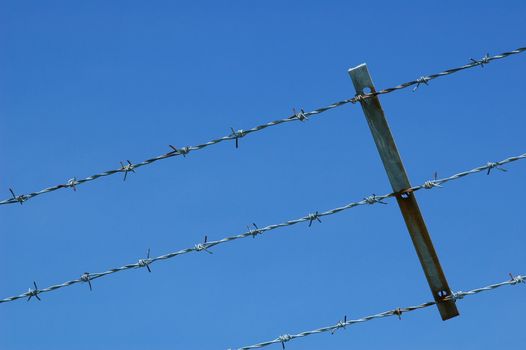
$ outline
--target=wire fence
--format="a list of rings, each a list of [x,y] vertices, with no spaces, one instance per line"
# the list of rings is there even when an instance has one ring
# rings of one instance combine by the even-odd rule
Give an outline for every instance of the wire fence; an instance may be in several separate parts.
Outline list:
[[[435,178],[403,190],[378,196],[373,194],[346,205],[321,212],[317,211],[295,219],[259,228],[254,222],[245,232],[216,240],[209,241],[207,236],[200,242],[190,247],[156,257],[150,257],[150,249],[147,250],[146,256],[139,259],[134,263],[96,273],[84,272],[78,278],[40,289],[35,280],[26,293],[0,299],[0,304],[21,299],[41,301],[41,294],[53,291],[80,283],[85,284],[93,291],[93,280],[127,270],[144,268],[151,273],[153,263],[170,259],[180,255],[196,252],[213,253],[210,249],[221,244],[232,242],[239,239],[258,236],[269,231],[302,223],[308,223],[309,228],[314,222],[322,223],[321,218],[339,213],[361,205],[388,204],[386,200],[395,197],[402,197],[406,194],[424,189],[431,189],[442,186],[448,182],[484,171],[488,176],[493,169],[506,172],[502,165],[526,159],[525,153],[495,162],[489,162],[484,165],[443,178]],[[0,201],[0,205],[17,203],[21,204],[34,197],[66,188],[77,190],[77,186],[111,175],[123,174],[123,182],[138,169],[164,159],[180,156],[186,157],[190,153],[226,141],[234,141],[237,149],[241,138],[273,126],[295,121],[303,122],[326,111],[351,103],[362,102],[369,98],[412,87],[414,91],[423,85],[428,85],[432,80],[478,66],[483,67],[493,61],[502,59],[526,51],[526,46],[515,50],[492,56],[487,54],[480,59],[471,59],[470,63],[433,74],[419,77],[418,79],[403,83],[393,87],[362,94],[307,112],[302,109],[298,112],[294,110],[291,116],[262,124],[247,130],[236,130],[232,128],[230,134],[193,146],[177,147],[169,145],[171,151],[135,164],[129,160],[120,163],[120,167],[99,173],[80,179],[73,177],[64,183],[26,194],[18,194],[10,187],[11,198]],[[346,316],[335,324],[295,334],[283,334],[274,339],[238,348],[237,350],[257,349],[279,343],[284,350],[287,342],[300,338],[328,332],[332,334],[351,325],[381,318],[396,316],[401,319],[403,314],[435,305],[447,301],[458,301],[465,297],[492,290],[505,286],[526,283],[526,276],[522,275],[514,276],[510,274],[509,280],[464,292],[458,291],[434,301],[394,309],[356,319],[350,319]]]
[[[497,169],[501,171],[508,171],[501,167],[506,164],[522,160],[526,158],[526,153],[520,155],[507,158],[497,162],[489,162],[483,165],[470,170],[461,172],[445,178],[429,180],[420,185],[415,186],[400,192],[394,192],[379,196],[373,194],[359,201],[353,202],[341,207],[339,207],[322,212],[311,213],[300,218],[260,228],[255,224],[251,227],[247,227],[247,231],[240,234],[227,237],[214,241],[209,241],[206,235],[203,241],[191,247],[150,259],[150,251],[148,250],[146,257],[138,260],[136,263],[128,264],[117,268],[113,268],[104,272],[94,273],[85,272],[79,278],[55,285],[40,290],[34,281],[34,289],[29,289],[26,293],[1,299],[0,303],[8,302],[23,298],[30,300],[33,296],[40,300],[38,296],[39,294],[56,290],[79,283],[88,283],[90,289],[92,288],[91,281],[109,275],[130,269],[145,268],[151,273],[150,265],[155,262],[170,259],[187,253],[204,251],[209,253],[213,253],[209,249],[215,246],[236,240],[249,237],[253,237],[278,228],[290,226],[307,221],[309,227],[315,222],[321,222],[320,218],[332,215],[356,207],[363,205],[370,205],[378,203],[388,204],[384,200],[404,194],[404,193],[415,192],[422,189],[431,189],[439,187],[448,182],[481,172],[485,172],[489,175],[492,169]]]
[[[317,116],[326,111],[351,103],[355,103],[375,96],[384,94],[414,86],[413,91],[423,84],[428,85],[430,81],[445,76],[464,70],[479,66],[481,67],[495,60],[499,60],[526,51],[526,47],[522,47],[511,51],[492,56],[486,55],[480,59],[471,59],[470,63],[458,67],[445,70],[441,72],[421,77],[417,79],[400,84],[394,87],[388,88],[382,90],[356,96],[352,98],[339,101],[324,107],[319,108],[308,112],[302,110],[294,113],[289,117],[268,122],[257,126],[247,130],[236,130],[232,129],[230,134],[204,143],[193,146],[187,146],[179,148],[170,145],[171,151],[138,163],[133,163],[129,160],[120,163],[120,167],[115,169],[106,171],[92,175],[82,179],[70,178],[67,182],[43,189],[39,191],[23,194],[16,194],[14,190],[10,188],[11,198],[0,201],[0,205],[18,203],[22,204],[26,201],[34,197],[66,188],[70,188],[76,191],[78,185],[93,181],[97,179],[120,173],[125,181],[130,173],[135,173],[135,170],[141,167],[152,164],[158,161],[178,156],[186,157],[190,152],[203,149],[221,142],[234,140],[237,148],[240,139],[250,134],[261,131],[269,127],[275,126],[294,121],[305,121],[311,117]]]
[[[285,349],[285,343],[295,339],[328,332],[333,334],[338,330],[354,324],[366,322],[376,319],[395,316],[401,319],[402,315],[409,312],[429,307],[435,305],[436,301],[431,301],[416,305],[390,310],[356,319],[347,319],[347,317],[330,326],[323,327],[309,331],[305,331],[297,334],[284,334],[272,340],[263,342],[248,346],[237,348],[237,350],[246,350],[262,348],[274,344],[281,344],[282,348]],[[443,300],[452,300],[456,301],[468,296],[474,295],[482,292],[491,291],[504,286],[521,284],[526,282],[526,276],[520,275],[515,277],[510,274],[511,279],[506,281],[471,290],[466,292],[458,291],[447,297]]]

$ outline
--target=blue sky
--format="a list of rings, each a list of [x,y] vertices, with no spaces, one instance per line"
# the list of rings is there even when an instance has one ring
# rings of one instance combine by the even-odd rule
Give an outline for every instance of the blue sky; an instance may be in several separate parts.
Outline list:
[[[168,145],[193,145],[241,129],[290,115],[292,107],[310,110],[355,95],[347,69],[366,61],[377,88],[387,87],[462,64],[487,53],[495,54],[525,45],[524,2],[515,1],[503,6],[490,2],[360,2],[340,1],[306,2],[104,1],[0,1],[0,199],[9,197],[9,188],[25,193],[119,166],[119,160],[140,161],[169,150]],[[233,348],[335,323],[344,316],[355,318],[432,299],[397,205],[392,201],[387,205],[361,207],[323,219],[322,223],[298,225],[213,248],[214,254],[192,253],[153,265],[152,272],[131,270],[93,281],[93,291],[83,284],[40,295],[42,302],[20,300],[0,305],[0,349],[220,349]],[[390,186],[360,107],[350,104],[303,123],[289,123],[243,138],[237,150],[232,141],[139,169],[125,181],[118,175],[32,199],[23,205],[1,206],[0,298],[20,294],[36,281],[41,288],[79,277],[84,271],[98,272],[142,259],[149,247],[154,256],[193,246],[207,235],[211,240],[242,232],[250,222],[264,226],[343,205],[370,195],[390,192]],[[524,114],[526,56],[519,55],[431,82],[414,92],[408,89],[380,97],[412,184],[429,180],[437,170],[440,177],[526,152]],[[448,184],[442,189],[418,192],[417,198],[452,290],[466,290],[507,279],[509,272],[526,274],[524,203],[526,163],[506,165],[507,171],[476,175]],[[332,335],[313,336],[288,343],[286,349],[419,349],[520,347],[526,309],[525,287],[511,287],[463,300],[458,305],[461,316],[443,323],[434,308],[351,327]]]

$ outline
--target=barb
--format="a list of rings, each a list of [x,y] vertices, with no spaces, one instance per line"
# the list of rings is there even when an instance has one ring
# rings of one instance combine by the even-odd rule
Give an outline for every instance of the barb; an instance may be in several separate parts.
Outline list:
[[[364,201],[368,204],[372,205],[378,203],[386,205],[387,203],[383,201],[383,200],[382,196],[379,197],[374,194],[371,194],[373,195],[364,198]]]
[[[300,218],[260,228],[254,223],[252,224],[254,228],[247,226],[247,231],[237,235],[231,236],[215,241],[209,241],[207,236],[204,237],[204,241],[191,247],[167,254],[154,258],[150,258],[150,250],[148,249],[146,259],[139,259],[137,263],[125,265],[118,268],[114,268],[104,272],[88,274],[88,282],[95,279],[126,270],[147,267],[148,271],[151,272],[150,266],[153,262],[169,259],[181,255],[193,252],[205,251],[212,254],[208,249],[214,246],[239,239],[256,236],[272,230],[293,225],[304,222],[309,222],[309,226],[316,220],[321,222],[320,217],[325,216],[329,216],[362,205],[372,205],[378,203],[387,204],[382,201],[402,194],[393,192],[380,196],[373,195],[365,198],[360,201],[350,203],[344,206],[328,210],[324,212],[317,212],[308,214]],[[448,182],[502,165],[524,159],[526,159],[526,153],[517,156],[513,156],[497,162],[489,162],[482,166],[466,171],[458,173],[446,178],[437,179],[435,174],[434,180],[430,180],[406,190],[402,191],[402,193],[414,192],[423,189],[432,189]],[[45,292],[49,292],[78,283],[87,281],[81,277],[80,279],[72,280],[40,290],[35,288],[36,294],[32,294],[31,290],[17,296],[8,297],[0,300],[0,303],[8,302]],[[429,186],[430,181],[434,184]]]
[[[24,204],[22,203],[28,199],[26,195],[19,195],[17,196],[14,191],[10,188],[9,189],[9,190],[12,195],[12,199],[9,199],[14,203],[18,202],[22,205]]]
[[[417,82],[415,87],[414,87],[412,91],[414,92],[418,89],[421,84],[429,85],[428,83],[430,80],[431,79],[425,76],[423,76],[419,78],[415,81]]]
[[[75,192],[76,190],[76,186],[78,183],[76,177],[72,177],[74,178],[69,179],[65,185],[63,186],[65,187],[72,188]]]
[[[305,331],[297,334],[287,334],[286,342],[296,339],[316,334],[329,332],[333,333],[340,328],[358,323],[362,323],[376,319],[394,316],[398,316],[400,320],[401,314],[429,307],[435,305],[436,301],[430,301],[421,304],[382,312],[357,319],[345,319],[333,325],[328,326],[309,331]],[[482,292],[494,290],[503,286],[520,284],[526,277],[520,275],[509,280],[464,292],[460,291],[444,299],[451,300],[459,300],[465,297],[477,294]],[[283,345],[284,339],[282,335],[276,339],[238,348],[236,350],[247,350],[260,348],[279,343]],[[456,294],[456,298],[452,296]]]
[[[255,228],[253,229],[252,230],[249,224],[247,227],[248,232],[253,236],[251,237],[255,238],[258,234],[262,233],[261,232],[258,227],[255,223],[252,223],[252,226]]]
[[[303,122],[304,121],[308,120],[308,117],[307,117],[305,112],[304,109],[300,109],[299,113],[298,111],[297,113],[295,108],[293,108],[293,116],[299,120]]]
[[[501,165],[493,162],[488,162],[487,164],[488,168],[487,170],[487,174],[488,176],[493,168],[494,168],[503,172],[506,172],[507,170],[498,166]]]
[[[92,291],[91,278],[91,276],[89,272],[84,272],[81,276],[81,280],[84,282],[88,283],[90,291]]]
[[[205,235],[203,243],[196,244],[194,247],[195,251],[205,251],[210,254],[213,254],[213,252],[212,252],[207,249],[211,246],[209,242],[208,244],[208,237]]]
[[[186,154],[188,154],[190,150],[189,151],[189,147],[184,147],[180,149],[178,149],[174,146],[172,145],[169,145],[169,147],[173,149],[173,151],[168,153],[170,154],[181,155],[184,157],[186,157]]]
[[[139,259],[138,261],[138,265],[141,267],[146,267],[149,273],[150,272],[151,274],[151,270],[149,266],[151,263],[150,254],[150,250],[148,247],[147,254],[147,258],[145,259]]]
[[[337,322],[339,323],[336,324],[336,328],[331,331],[331,334],[334,334],[339,328],[345,329],[345,328],[347,324],[347,316],[344,316],[344,319]]]
[[[308,214],[300,218],[260,228],[253,223],[254,229],[247,227],[247,231],[240,234],[227,237],[214,241],[209,241],[207,236],[204,237],[203,243],[195,244],[193,247],[184,249],[154,258],[150,258],[148,249],[147,259],[141,259],[136,263],[126,265],[103,272],[89,274],[89,280],[91,281],[95,279],[126,270],[147,267],[150,272],[149,266],[154,262],[173,258],[177,256],[193,252],[205,251],[212,254],[208,249],[218,245],[230,242],[239,239],[256,236],[272,230],[293,225],[304,222],[309,222],[311,225],[314,220],[320,221],[319,218],[325,216],[329,216],[358,206],[367,205],[372,205],[376,203],[382,203],[383,200],[398,196],[400,192],[397,193],[394,192],[380,196],[374,195],[363,199],[359,201],[350,203],[344,206],[331,209],[324,212],[318,212]],[[458,173],[446,178],[432,180],[437,186],[455,180],[484,171],[492,167],[498,166],[524,159],[526,159],[526,153],[516,156],[510,157],[495,163],[491,163],[466,171]],[[40,290],[36,294],[52,291],[78,283],[85,282],[83,278],[72,280]],[[0,304],[31,296],[30,291],[16,296],[8,297],[0,300]],[[403,191],[403,193],[414,192],[423,189],[432,189],[438,186],[426,187],[427,181],[422,184]]]
[[[28,297],[27,301],[30,301],[33,296],[39,301],[41,301],[40,297],[38,295],[41,291],[39,290],[35,281],[33,282],[34,288],[34,289],[29,288],[27,293],[26,294]]]
[[[434,174],[434,178],[433,180],[429,180],[425,182],[424,181],[423,187],[427,189],[430,189],[434,187],[444,187],[437,183],[437,180],[438,174],[436,171]]]
[[[235,139],[235,145],[236,149],[239,148],[239,139],[245,136],[245,134],[244,130],[241,129],[236,131],[232,128],[231,127],[232,134],[229,136],[233,136]]]
[[[292,336],[288,334],[284,334],[284,335],[279,336],[277,340],[281,343],[282,347],[283,350],[285,349],[285,343],[291,340],[292,338]]]
[[[512,51],[502,53],[491,57],[487,55],[480,60],[471,59],[472,62],[462,66],[426,76],[422,76],[418,79],[403,83],[393,87],[365,94],[354,96],[353,98],[342,100],[321,108],[306,112],[302,109],[298,112],[294,109],[293,114],[289,117],[268,122],[257,126],[247,130],[240,130],[236,131],[232,129],[232,134],[214,139],[205,143],[200,144],[193,146],[189,146],[178,149],[171,145],[172,151],[143,161],[134,165],[129,160],[127,165],[121,164],[121,168],[106,171],[78,180],[75,179],[75,186],[83,184],[104,177],[124,172],[124,180],[127,178],[128,172],[135,172],[134,169],[151,164],[160,160],[182,155],[184,158],[189,152],[200,150],[224,141],[235,140],[236,144],[236,149],[239,145],[239,138],[261,131],[267,128],[289,122],[298,121],[306,121],[312,116],[316,116],[329,110],[351,103],[363,102],[367,99],[378,95],[390,93],[394,91],[407,88],[416,85],[415,89],[422,84],[427,84],[432,80],[458,72],[467,69],[487,64],[492,61],[502,59],[526,51],[526,46]],[[64,188],[73,187],[68,184],[60,184],[38,191],[29,193],[24,195],[16,196],[11,190],[13,197],[0,201],[0,205],[18,203],[22,204],[22,202],[37,196]]]
[[[320,223],[322,222],[319,217],[320,217],[320,215],[318,211],[314,212],[316,213],[312,213],[308,214],[309,224],[308,226],[311,227],[313,222],[316,221],[318,221]]]
[[[469,59],[476,65],[480,65],[482,69],[484,66],[484,64],[488,64],[490,62],[489,58],[490,59],[489,53],[487,53],[482,59],[478,60],[471,58]]]
[[[120,161],[121,167],[119,170],[122,172],[124,172],[124,176],[123,181],[126,181],[127,175],[130,171],[131,172],[135,173],[135,170],[134,170],[136,166],[131,163],[130,160],[126,160],[128,164],[124,165],[122,161],[121,163]]]

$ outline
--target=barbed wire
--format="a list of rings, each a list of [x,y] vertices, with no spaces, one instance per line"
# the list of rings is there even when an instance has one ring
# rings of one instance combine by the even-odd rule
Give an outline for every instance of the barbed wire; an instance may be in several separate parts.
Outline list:
[[[511,55],[518,54],[522,52],[526,51],[526,47],[522,47],[511,51],[492,56],[486,55],[480,59],[476,59],[470,58],[471,62],[465,65],[459,67],[448,69],[444,71],[426,76],[422,76],[415,80],[409,82],[403,83],[394,87],[385,89],[367,94],[362,97],[367,98],[374,96],[385,94],[392,92],[396,90],[404,89],[413,86],[415,86],[413,90],[414,92],[421,84],[427,85],[432,80],[458,72],[463,70],[468,69],[479,66],[483,68],[484,66],[492,61],[502,59],[507,57]]]
[[[84,283],[88,282],[91,290],[91,281],[115,273],[131,269],[142,268],[146,267],[150,273],[150,265],[155,262],[168,259],[188,253],[204,251],[212,253],[209,249],[215,246],[236,240],[249,237],[253,237],[278,228],[290,226],[304,222],[309,222],[309,227],[316,221],[321,223],[320,217],[329,216],[362,205],[372,205],[378,203],[387,204],[383,200],[423,189],[432,189],[438,187],[448,182],[462,178],[466,176],[485,171],[489,174],[492,169],[498,169],[507,171],[500,166],[526,158],[526,153],[520,155],[507,158],[497,162],[489,162],[482,166],[466,171],[458,173],[446,178],[429,180],[420,185],[414,186],[406,190],[399,192],[394,192],[379,196],[373,194],[358,201],[350,203],[344,206],[331,209],[324,212],[317,211],[306,215],[300,218],[260,228],[254,223],[250,226],[247,226],[247,231],[240,234],[227,237],[214,241],[208,241],[208,237],[205,235],[203,242],[181,250],[153,258],[150,258],[150,250],[148,250],[146,258],[139,259],[137,263],[128,264],[120,267],[111,269],[104,272],[96,273],[84,272],[80,278],[68,281],[61,284],[55,285],[42,289],[39,289],[34,281],[34,288],[25,293],[15,296],[8,297],[0,300],[0,303],[8,302],[23,298],[30,298],[39,294],[52,291],[79,283]]]
[[[285,343],[295,339],[317,334],[329,332],[334,333],[338,330],[357,323],[361,323],[381,318],[396,316],[401,319],[402,314],[413,311],[429,307],[435,305],[436,301],[429,301],[422,304],[395,309],[371,315],[357,319],[347,319],[347,317],[333,325],[328,326],[309,331],[305,331],[297,334],[284,334],[272,340],[248,346],[237,348],[237,350],[247,350],[261,348],[274,344],[280,343],[285,350]],[[525,283],[526,276],[520,275],[515,277],[510,274],[511,279],[506,281],[471,290],[466,292],[458,291],[449,296],[445,297],[444,300],[452,300],[456,301],[468,296],[474,295],[482,292],[494,290],[503,286]]]
[[[71,178],[65,183],[46,188],[42,190],[25,194],[17,195],[12,188],[9,189],[13,197],[0,201],[0,205],[18,203],[22,204],[31,198],[65,188],[71,188],[76,191],[77,186],[100,178],[105,177],[119,173],[124,173],[123,180],[125,181],[130,172],[135,173],[135,170],[141,167],[152,164],[160,160],[178,156],[186,157],[187,154],[193,151],[200,150],[224,141],[235,140],[236,148],[239,146],[239,139],[253,133],[261,131],[269,127],[274,126],[293,121],[305,121],[324,112],[346,104],[360,102],[372,97],[415,86],[415,90],[422,84],[427,84],[432,80],[458,72],[467,69],[479,66],[483,67],[492,61],[502,59],[526,51],[526,47],[522,47],[511,51],[492,56],[486,55],[479,60],[471,59],[472,62],[459,67],[453,68],[437,73],[421,77],[415,80],[400,84],[394,87],[388,88],[382,90],[356,96],[352,98],[339,101],[306,113],[303,109],[298,112],[294,110],[293,114],[289,117],[268,122],[257,126],[247,130],[236,130],[231,128],[232,133],[226,136],[220,137],[204,143],[193,146],[187,146],[179,148],[169,145],[171,151],[135,164],[128,160],[124,163],[120,163],[121,167],[116,169],[105,171],[79,180],[75,177]]]

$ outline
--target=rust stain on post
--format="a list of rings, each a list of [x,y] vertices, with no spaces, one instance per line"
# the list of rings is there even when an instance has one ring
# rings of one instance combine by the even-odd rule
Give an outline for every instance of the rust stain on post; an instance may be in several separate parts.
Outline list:
[[[451,300],[444,300],[446,296],[452,295],[433,245],[424,220],[421,213],[414,193],[403,192],[411,187],[410,183],[386,119],[378,97],[374,96],[361,101],[362,107],[394,192],[400,193],[396,198],[428,282],[442,319],[446,320],[459,315],[455,302]],[[363,64],[349,70],[357,94],[365,94],[364,89],[369,88],[371,93],[375,91],[374,86],[366,65]]]

